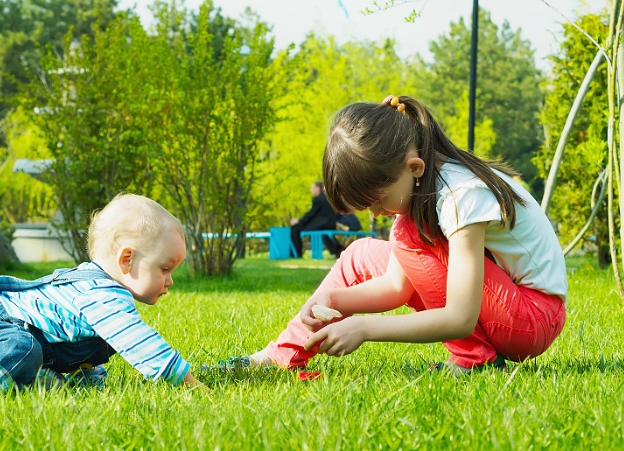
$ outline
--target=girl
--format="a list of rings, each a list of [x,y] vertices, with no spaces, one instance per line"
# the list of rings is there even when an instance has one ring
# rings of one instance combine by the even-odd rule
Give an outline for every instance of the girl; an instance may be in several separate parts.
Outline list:
[[[351,353],[366,341],[424,343],[441,341],[450,352],[448,361],[434,368],[449,368],[454,374],[469,372],[488,364],[504,368],[505,360],[520,361],[543,354],[564,327],[567,286],[565,262],[558,240],[547,218],[531,195],[512,178],[516,173],[499,163],[483,160],[454,146],[424,106],[412,98],[389,96],[382,104],[358,103],[347,106],[337,113],[329,134],[323,161],[326,196],[337,211],[344,213],[368,208],[375,217],[396,215],[389,242],[369,239],[356,241],[346,250],[318,289],[275,342],[242,362],[251,365],[305,366],[309,358],[320,352],[337,357]],[[344,317],[327,324],[315,318],[311,310],[315,303],[338,310]],[[390,316],[351,315],[389,311],[403,305],[411,307],[416,313]]]

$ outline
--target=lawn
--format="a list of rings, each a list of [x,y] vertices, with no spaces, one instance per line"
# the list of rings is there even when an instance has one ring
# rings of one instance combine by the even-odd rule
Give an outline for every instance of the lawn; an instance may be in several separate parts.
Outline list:
[[[319,356],[309,368],[322,374],[321,380],[301,382],[296,372],[260,369],[232,373],[206,372],[198,375],[213,391],[181,389],[161,383],[143,382],[141,375],[116,355],[108,366],[110,375],[105,388],[43,393],[32,390],[0,397],[0,450],[54,449],[59,450],[248,450],[259,449],[292,450],[539,449],[620,449],[624,443],[624,363],[621,353],[624,312],[611,272],[595,269],[586,259],[569,259],[570,292],[567,325],[555,344],[542,357],[520,364],[510,364],[507,372],[488,371],[460,379],[427,371],[428,364],[446,359],[446,349],[440,345],[421,345],[366,343],[352,355],[338,359]],[[272,261],[264,254],[239,260],[233,277],[223,280],[190,280],[183,267],[177,271],[170,294],[153,307],[140,305],[142,316],[191,362],[194,370],[228,356],[252,353],[274,339],[325,275],[332,260]],[[14,275],[32,278],[52,270],[55,264],[37,264],[11,270]]]

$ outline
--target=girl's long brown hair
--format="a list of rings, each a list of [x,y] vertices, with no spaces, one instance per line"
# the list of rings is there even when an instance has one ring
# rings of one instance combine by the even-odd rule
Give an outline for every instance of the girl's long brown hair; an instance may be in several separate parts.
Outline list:
[[[366,209],[378,201],[387,187],[397,181],[404,167],[405,155],[414,148],[425,163],[425,170],[419,187],[414,186],[412,198],[411,213],[423,241],[430,244],[444,237],[438,222],[436,207],[436,179],[440,176],[435,162],[451,159],[466,167],[482,180],[494,194],[501,209],[501,230],[507,224],[513,229],[516,218],[516,202],[524,207],[525,202],[492,168],[511,176],[519,175],[500,161],[483,160],[459,148],[447,137],[425,106],[409,96],[399,96],[399,102],[405,105],[405,115],[389,104],[355,103],[342,108],[336,115],[331,127],[323,158],[323,174],[326,196],[336,211],[343,213]]]

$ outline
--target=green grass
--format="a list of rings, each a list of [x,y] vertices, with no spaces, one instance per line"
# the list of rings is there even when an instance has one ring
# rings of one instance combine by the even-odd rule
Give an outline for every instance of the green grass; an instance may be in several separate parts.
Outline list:
[[[213,390],[209,392],[171,387],[166,384],[143,382],[141,375],[117,356],[110,363],[106,389],[51,392],[27,391],[0,397],[0,449],[115,450],[213,449],[228,450],[272,449],[277,450],[476,449],[620,449],[624,441],[624,359],[621,353],[624,312],[610,271],[601,271],[581,258],[570,259],[570,291],[567,326],[550,350],[537,359],[509,366],[509,372],[488,371],[458,380],[425,370],[429,364],[446,358],[446,350],[440,344],[422,345],[367,343],[352,355],[339,359],[318,356],[309,368],[323,373],[321,381],[299,382],[296,371],[254,370],[230,374],[206,373],[199,376]],[[254,352],[273,340],[325,275],[332,260],[269,261],[266,255],[238,261],[235,274],[226,280],[190,280],[183,268],[177,272],[171,293],[154,307],[140,306],[142,316],[193,364],[193,368],[228,356]],[[15,266],[11,274],[32,277],[47,273],[54,264]]]

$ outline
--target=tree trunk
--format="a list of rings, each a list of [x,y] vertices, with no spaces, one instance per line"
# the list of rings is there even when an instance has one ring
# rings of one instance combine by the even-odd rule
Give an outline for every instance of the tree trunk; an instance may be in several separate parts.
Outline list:
[[[609,239],[608,234],[599,234],[596,238],[597,249],[597,253],[598,265],[600,269],[606,269],[611,263],[611,255],[609,247]]]
[[[0,232],[0,261],[4,261],[19,262],[19,260],[13,248],[12,248],[10,240]]]

